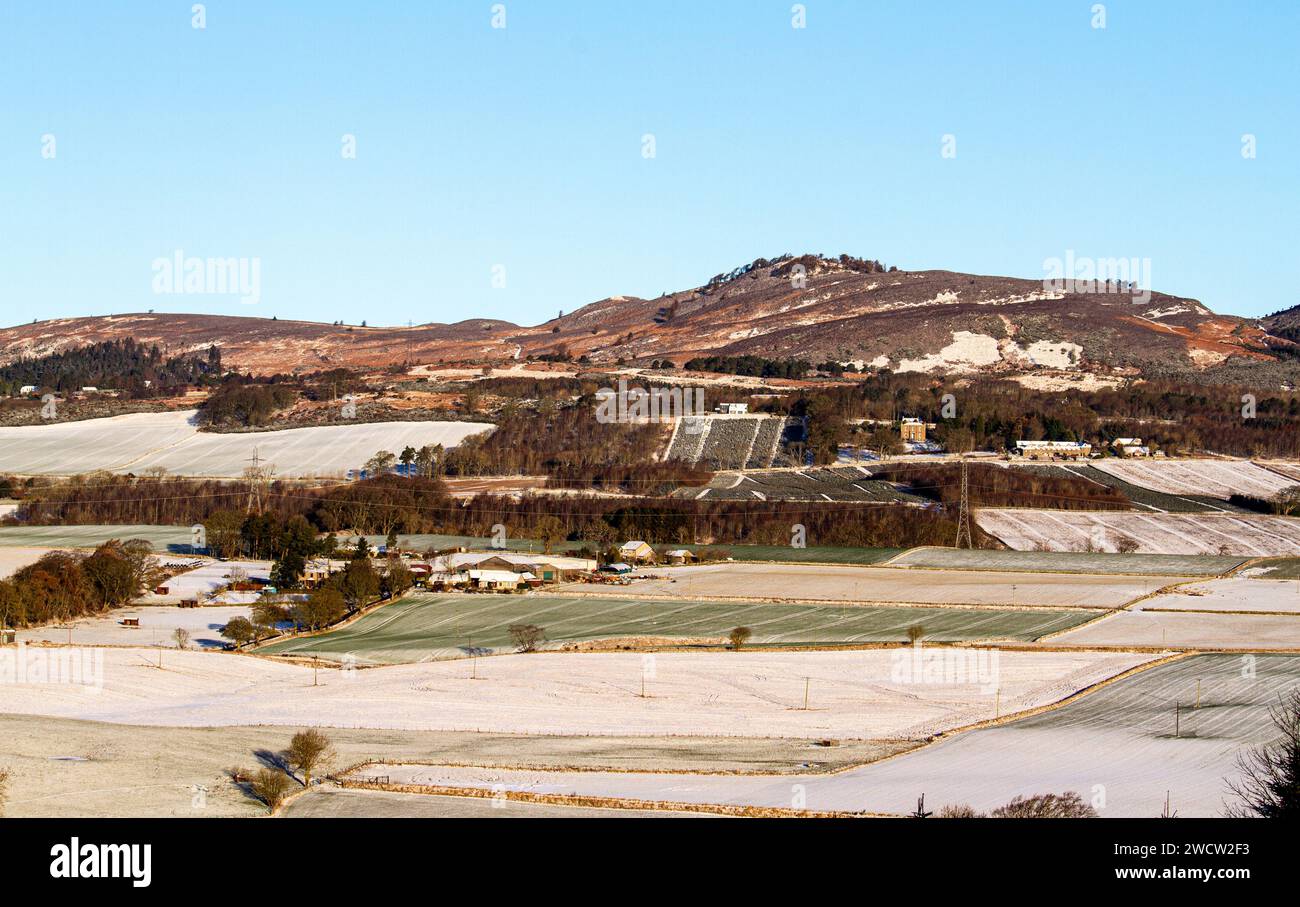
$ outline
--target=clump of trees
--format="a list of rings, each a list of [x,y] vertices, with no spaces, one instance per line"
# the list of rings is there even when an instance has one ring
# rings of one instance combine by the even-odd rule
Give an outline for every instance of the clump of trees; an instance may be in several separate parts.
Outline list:
[[[72,619],[109,610],[127,604],[152,584],[156,572],[150,542],[138,540],[110,540],[88,554],[55,550],[43,556],[36,562],[21,568],[10,578],[0,581],[0,626],[22,627]]]
[[[1017,796],[1008,803],[991,811],[987,817],[1019,819],[1062,818],[1097,818],[1098,812],[1076,792],[1035,794],[1031,796]],[[980,813],[967,804],[955,804],[942,807],[937,814],[940,818],[986,818],[985,814]]]
[[[198,418],[201,424],[214,427],[259,427],[267,425],[277,412],[292,405],[298,398],[297,390],[280,383],[260,384],[250,384],[233,377],[220,385],[198,408]]]

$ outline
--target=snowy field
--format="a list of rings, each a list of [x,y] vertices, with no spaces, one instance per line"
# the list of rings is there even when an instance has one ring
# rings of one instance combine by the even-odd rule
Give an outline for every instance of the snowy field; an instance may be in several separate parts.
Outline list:
[[[1243,651],[1300,650],[1300,616],[1264,614],[1230,614],[1187,611],[1148,611],[1120,612],[1043,641],[1038,645],[1062,646],[1153,647],[1185,650],[1196,649]]]
[[[256,449],[262,461],[273,464],[278,477],[339,476],[362,465],[380,449],[398,453],[406,446],[440,445],[451,449],[469,436],[493,429],[492,424],[467,422],[398,422],[297,428],[266,432],[221,434],[199,432],[193,421],[194,410],[177,412],[134,414],[102,419],[37,426],[0,428],[0,473],[70,475],[102,470],[138,473],[156,467],[181,476],[240,477]]]
[[[984,670],[959,683],[897,673],[912,649],[806,653],[572,654],[510,655],[466,661],[319,671],[320,686],[313,686],[314,668],[237,655],[194,651],[171,653],[159,668],[152,650],[104,648],[101,689],[70,684],[0,684],[0,712],[158,726],[268,725],[488,731],[529,734],[661,736],[677,735],[865,739],[921,737],[990,717],[1046,704],[1142,663],[1151,656],[1090,652],[1019,652],[985,653]],[[28,654],[61,650],[28,649]]]
[[[1268,500],[1283,488],[1298,484],[1295,480],[1245,461],[1191,460],[1125,460],[1105,458],[1088,462],[1094,467],[1125,481],[1166,494],[1207,496],[1225,499],[1236,493]]]
[[[220,637],[220,629],[237,616],[249,617],[250,608],[246,606],[227,606],[188,608],[146,606],[116,609],[110,615],[77,619],[73,624],[71,633],[64,627],[55,626],[18,631],[17,640],[28,643],[47,642],[80,646],[149,646],[178,647],[173,632],[180,627],[189,633],[191,646],[204,649],[219,648],[227,641]],[[126,627],[120,622],[126,619],[139,619],[140,627]]]
[[[1193,577],[1094,576],[1074,574],[957,571],[824,565],[789,565],[746,563],[726,564],[647,570],[655,579],[634,582],[630,588],[636,594],[710,598],[720,597],[942,605],[1022,606],[1037,605],[1114,608],[1166,585]],[[560,589],[578,592],[594,588],[572,583]]]
[[[31,547],[7,547],[0,549],[0,579],[11,576],[19,569],[35,562],[54,549]]]
[[[170,550],[188,554],[191,538],[190,527],[145,525],[52,525],[48,526],[12,526],[0,527],[0,547],[92,548],[112,539],[122,540],[143,539],[150,542],[157,551],[165,553]]]
[[[1247,570],[1241,575],[1207,582],[1181,586],[1169,593],[1153,597],[1134,606],[1133,611],[1165,610],[1170,611],[1245,612],[1268,612],[1300,615],[1300,582],[1252,578]]]
[[[1114,552],[1118,541],[1128,539],[1136,543],[1138,553],[1176,555],[1206,554],[1251,557],[1300,554],[1300,519],[1265,515],[1217,514],[1195,514],[997,509],[976,510],[976,520],[981,528],[1014,549],[1029,551],[1042,544],[1052,551],[1083,551],[1090,543],[1095,550]]]
[[[1273,736],[1267,707],[1300,681],[1300,658],[1263,655],[1253,660],[1253,673],[1243,672],[1241,657],[1202,656],[1160,666],[1117,682],[1058,709],[1000,726],[961,734],[891,759],[833,774],[794,776],[697,775],[676,773],[529,771],[474,767],[388,765],[362,770],[351,777],[389,775],[391,782],[703,804],[727,804],[904,814],[915,808],[917,797],[924,792],[929,809],[964,803],[985,812],[1024,794],[1076,791],[1104,817],[1158,817],[1168,796],[1171,808],[1184,817],[1221,816],[1227,794],[1225,779],[1236,776],[1235,759],[1241,748],[1266,742]],[[1174,704],[1183,705],[1175,738]],[[1194,708],[1199,680],[1200,708]]]
[[[1200,575],[1217,576],[1244,562],[1242,557],[1098,553],[1022,550],[959,549],[953,548],[921,547],[906,552],[890,561],[889,566],[960,570],[997,570],[1018,572],[1087,573],[1102,575],[1127,574],[1158,576]]]

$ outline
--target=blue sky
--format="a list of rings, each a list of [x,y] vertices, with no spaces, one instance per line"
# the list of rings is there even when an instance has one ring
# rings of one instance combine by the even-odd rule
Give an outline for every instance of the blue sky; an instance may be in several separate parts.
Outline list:
[[[1300,3],[1115,0],[1106,4],[1106,28],[1093,28],[1092,0],[893,2],[806,0],[807,28],[793,29],[788,0],[505,0],[506,28],[492,28],[492,2],[445,0],[367,3],[210,0],[204,29],[192,28],[191,2],[0,1],[0,322],[152,309],[396,325],[487,316],[534,324],[611,294],[650,296],[695,285],[754,258],[789,252],[852,253],[909,269],[935,268],[1041,278],[1047,257],[1148,258],[1155,289],[1198,298],[1219,311],[1255,316],[1300,303],[1293,276],[1300,223]],[[234,295],[156,295],[152,263],[179,250],[190,256],[258,258],[262,299],[250,306]],[[1242,135],[1256,135],[1257,157],[1242,157]],[[341,155],[344,134],[356,136],[356,159]],[[940,155],[944,135],[956,137],[956,157]],[[644,134],[655,136],[655,157],[642,156]]]

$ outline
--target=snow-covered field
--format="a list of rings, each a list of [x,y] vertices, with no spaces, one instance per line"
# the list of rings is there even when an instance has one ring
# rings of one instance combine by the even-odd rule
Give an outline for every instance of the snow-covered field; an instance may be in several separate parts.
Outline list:
[[[1001,652],[995,661],[986,653],[983,673],[971,683],[942,683],[939,678],[899,674],[900,658],[912,658],[912,649],[806,653],[666,653],[648,657],[631,653],[510,655],[466,661],[320,671],[320,686],[313,686],[313,668],[222,653],[172,652],[159,667],[151,650],[110,648],[103,651],[102,690],[67,684],[0,684],[0,712],[158,726],[303,725],[405,729],[496,731],[525,734],[667,736],[682,735],[866,739],[920,737],[994,716],[999,704],[1003,714],[1053,702],[1151,658],[1129,653]]]
[[[191,645],[197,648],[220,648],[226,641],[220,637],[220,629],[237,616],[247,617],[251,609],[246,606],[225,606],[190,608],[159,606],[120,608],[109,615],[78,619],[73,624],[70,638],[68,629],[55,626],[18,631],[18,641],[27,643],[46,642],[66,645],[70,639],[73,646],[151,646],[178,647],[173,633],[179,628],[188,631]],[[126,627],[120,622],[126,619],[139,619],[140,627]]]
[[[702,566],[648,570],[656,578],[634,582],[630,589],[637,594],[706,598],[727,597],[948,605],[1041,605],[1113,608],[1168,584],[1192,577],[1099,576],[1034,572],[954,571],[825,565],[786,565],[737,562]],[[600,588],[573,584],[560,589],[579,592]]]
[[[1091,543],[1094,550],[1115,551],[1118,540],[1129,539],[1137,543],[1137,552],[1152,554],[1226,554],[1246,556],[1274,556],[1300,554],[1300,518],[1247,514],[1194,514],[996,509],[977,510],[976,519],[980,527],[1016,550],[1033,550],[1042,544],[1053,551],[1082,551]]]
[[[1295,480],[1245,461],[1194,460],[1125,460],[1104,458],[1089,462],[1096,468],[1128,482],[1166,494],[1208,496],[1228,499],[1233,493],[1268,499],[1284,488],[1297,484]]]
[[[440,445],[451,449],[469,436],[493,429],[492,424],[467,422],[396,422],[297,428],[266,432],[224,434],[200,433],[193,422],[194,411],[150,413],[38,426],[0,427],[0,473],[67,475],[103,470],[138,473],[156,466],[178,476],[241,477],[255,449],[262,462],[273,464],[278,476],[339,476],[362,465],[380,449],[398,453],[406,446]]]
[[[1209,655],[1160,666],[1108,686],[1062,708],[1000,726],[969,732],[894,758],[837,773],[798,776],[697,775],[677,773],[526,771],[466,766],[386,765],[357,772],[352,777],[389,775],[391,782],[703,804],[727,804],[904,814],[912,810],[922,792],[930,809],[963,803],[985,812],[1024,794],[1076,791],[1105,817],[1159,817],[1168,795],[1171,808],[1184,817],[1219,816],[1228,796],[1225,779],[1236,776],[1235,757],[1242,747],[1263,743],[1272,737],[1267,706],[1300,681],[1300,658],[1259,655],[1251,672],[1244,672],[1239,657]],[[1174,736],[1174,703],[1182,703],[1178,737]],[[1201,695],[1200,708],[1193,708],[1199,680]]]
[[[1037,644],[1052,646],[1152,647],[1186,649],[1218,649],[1240,651],[1300,650],[1300,616],[1264,614],[1244,614],[1202,613],[1190,611],[1123,611],[1042,641]]]
[[[35,547],[5,547],[0,549],[0,578],[9,577],[19,569],[35,562],[54,549]]]
[[[1147,610],[1228,612],[1270,612],[1300,615],[1300,582],[1252,578],[1248,569],[1238,576],[1181,586],[1169,593],[1153,597],[1134,606],[1134,611]]]

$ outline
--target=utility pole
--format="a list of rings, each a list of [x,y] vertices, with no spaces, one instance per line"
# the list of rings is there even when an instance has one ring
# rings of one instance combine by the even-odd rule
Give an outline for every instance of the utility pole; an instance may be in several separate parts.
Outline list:
[[[810,678],[805,676],[805,690],[804,695],[803,710],[808,710],[809,706],[809,692]]]
[[[968,477],[968,462],[963,458],[960,465],[960,497],[957,534],[955,548],[973,548],[970,525]]]
[[[1175,737],[1180,738],[1180,719],[1181,703],[1176,701],[1175,728]]]

